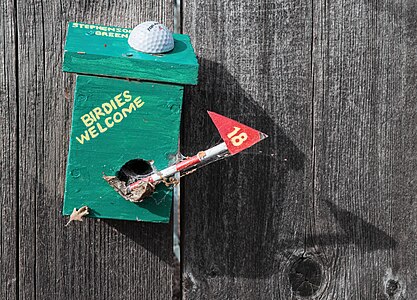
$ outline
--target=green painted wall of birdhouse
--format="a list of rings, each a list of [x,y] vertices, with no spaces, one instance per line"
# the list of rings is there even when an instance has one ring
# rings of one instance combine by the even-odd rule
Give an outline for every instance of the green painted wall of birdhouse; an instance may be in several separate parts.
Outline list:
[[[155,222],[169,222],[172,197],[172,190],[164,185],[159,185],[153,196],[138,204],[127,201],[114,191],[103,178],[103,175],[114,175],[129,160],[140,158],[147,160],[153,160],[156,168],[161,169],[169,165],[178,151],[178,140],[183,89],[182,86],[157,83],[130,81],[118,79],[78,75],[76,84],[69,155],[67,169],[66,186],[63,212],[66,216],[71,213],[73,209],[86,205],[91,209],[90,217],[148,221]]]

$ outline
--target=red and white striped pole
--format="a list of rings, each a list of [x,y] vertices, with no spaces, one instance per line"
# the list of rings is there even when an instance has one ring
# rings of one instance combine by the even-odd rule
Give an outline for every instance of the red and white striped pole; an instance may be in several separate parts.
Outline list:
[[[195,155],[187,158],[177,163],[147,177],[141,179],[135,182],[130,184],[127,188],[127,192],[129,193],[143,182],[158,183],[156,182],[162,181],[166,178],[173,176],[176,173],[190,168],[217,156],[229,152],[225,142],[222,143],[217,145],[204,151],[202,151]]]

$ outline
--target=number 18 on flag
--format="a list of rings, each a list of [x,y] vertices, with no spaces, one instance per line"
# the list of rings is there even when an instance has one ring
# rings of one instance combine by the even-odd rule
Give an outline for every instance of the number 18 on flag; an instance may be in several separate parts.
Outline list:
[[[267,135],[257,130],[236,121],[213,112],[208,111],[208,113],[219,132],[226,145],[229,152],[233,155],[245,149],[250,147],[263,139],[267,137]]]

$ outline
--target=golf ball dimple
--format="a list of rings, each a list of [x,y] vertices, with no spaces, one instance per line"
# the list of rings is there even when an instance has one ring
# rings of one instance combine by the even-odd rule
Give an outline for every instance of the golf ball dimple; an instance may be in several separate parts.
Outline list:
[[[147,21],[136,26],[132,31],[129,36],[128,40],[128,44],[134,49],[141,52],[153,54],[160,53],[164,53],[170,51],[174,48],[174,40],[172,34],[167,27],[160,23],[155,21]]]

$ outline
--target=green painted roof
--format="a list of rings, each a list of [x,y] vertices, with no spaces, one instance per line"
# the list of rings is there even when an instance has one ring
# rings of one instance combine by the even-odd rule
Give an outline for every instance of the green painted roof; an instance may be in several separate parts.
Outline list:
[[[63,71],[76,73],[136,79],[183,84],[197,84],[198,70],[198,62],[188,35],[180,34],[173,34],[175,45],[173,50],[165,54],[152,55],[137,51],[130,47],[127,41],[131,29],[118,27],[77,23],[69,23],[64,55]]]

